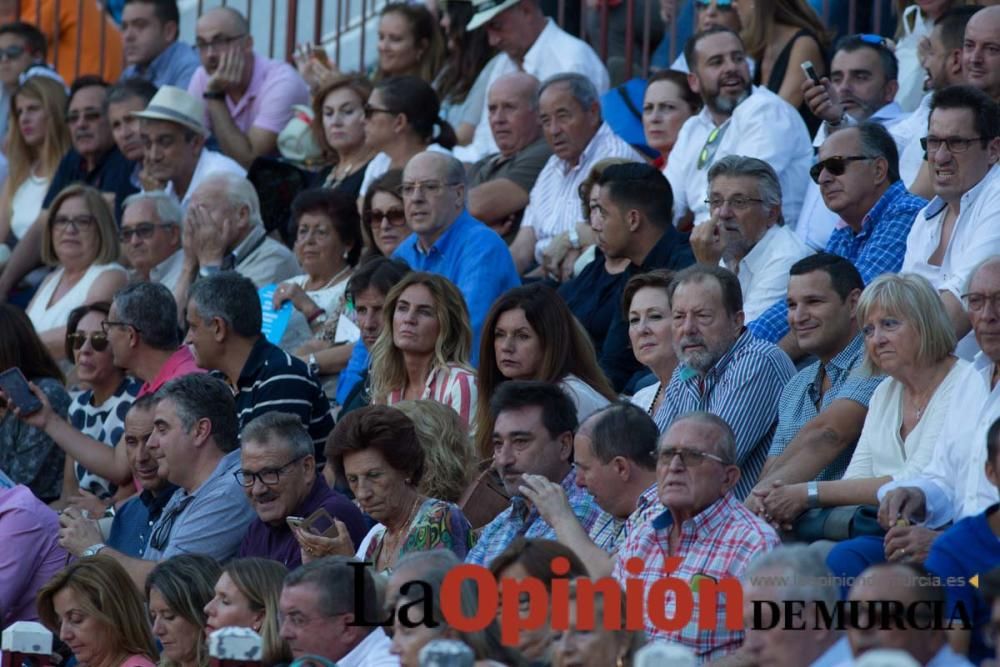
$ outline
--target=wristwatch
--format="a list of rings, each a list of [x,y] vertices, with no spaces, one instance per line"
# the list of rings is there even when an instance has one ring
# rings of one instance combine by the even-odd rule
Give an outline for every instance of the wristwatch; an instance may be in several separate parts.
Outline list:
[[[318,362],[316,358],[315,354],[311,353],[308,358],[307,367],[308,365],[308,371],[311,376],[316,377],[320,376],[320,370]]]
[[[814,480],[807,483],[807,503],[809,508],[815,508],[819,506],[818,482]]]
[[[578,231],[574,225],[568,232],[568,239],[573,250],[578,250],[581,248],[581,244],[579,235]]]
[[[101,543],[97,543],[85,549],[82,553],[82,557],[88,557],[95,556],[103,549],[108,545]]]

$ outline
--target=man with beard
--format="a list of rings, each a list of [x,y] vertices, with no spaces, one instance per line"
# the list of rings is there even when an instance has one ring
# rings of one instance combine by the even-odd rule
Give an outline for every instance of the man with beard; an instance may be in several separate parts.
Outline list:
[[[784,386],[796,371],[789,358],[773,344],[754,338],[744,326],[743,299],[738,277],[721,267],[696,264],[676,274],[669,288],[673,327],[673,344],[679,363],[667,388],[661,405],[654,418],[661,433],[668,429],[678,415],[695,410],[704,410],[719,416],[731,426],[736,438],[736,455],[732,462],[740,468],[739,480],[733,482],[736,496],[742,501],[751,490],[766,459],[777,421],[778,402]]]
[[[798,111],[778,96],[763,87],[753,87],[744,46],[739,36],[728,28],[714,27],[696,34],[685,46],[685,54],[692,71],[688,76],[692,90],[701,95],[705,105],[702,111],[686,121],[679,134],[666,170],[675,199],[674,222],[686,223],[689,218],[696,225],[707,221],[711,215],[707,204],[708,184],[707,173],[712,164],[726,155],[740,155],[758,158],[771,165],[778,175],[783,195],[783,215],[786,220],[797,220],[808,180],[806,175],[813,156],[807,129]]]

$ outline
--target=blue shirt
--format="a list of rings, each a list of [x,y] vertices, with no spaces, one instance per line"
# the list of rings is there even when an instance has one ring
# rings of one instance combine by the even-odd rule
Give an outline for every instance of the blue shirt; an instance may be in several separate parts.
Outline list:
[[[369,353],[360,337],[354,345],[353,351],[348,363],[344,370],[339,373],[335,398],[337,405],[343,406],[355,386],[362,378],[369,365]]]
[[[107,541],[107,545],[128,556],[135,558],[141,558],[147,544],[152,527],[159,518],[163,509],[172,497],[177,487],[169,484],[162,492],[155,496],[146,490],[122,504],[115,514]]]
[[[192,46],[179,40],[172,43],[146,66],[131,65],[125,69],[120,77],[120,81],[124,81],[130,78],[141,78],[151,82],[158,87],[169,85],[181,88],[186,90],[194,73],[200,65],[200,59]]]
[[[866,285],[882,273],[895,273],[901,270],[906,250],[907,237],[918,212],[927,204],[926,200],[909,193],[900,180],[889,187],[864,218],[861,231],[856,234],[850,226],[844,226],[835,230],[827,243],[826,252],[846,258],[854,264]],[[781,340],[789,331],[787,320],[787,302],[781,298],[758,318],[748,324],[748,328],[756,337],[773,342]]]

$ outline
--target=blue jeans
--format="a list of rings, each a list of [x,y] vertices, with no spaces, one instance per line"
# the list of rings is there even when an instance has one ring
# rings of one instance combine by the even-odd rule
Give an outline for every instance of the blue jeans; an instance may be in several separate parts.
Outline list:
[[[836,545],[827,557],[827,565],[835,577],[838,577],[841,583],[841,597],[846,599],[851,582],[872,565],[886,562],[884,551],[884,536],[863,536],[841,542]]]

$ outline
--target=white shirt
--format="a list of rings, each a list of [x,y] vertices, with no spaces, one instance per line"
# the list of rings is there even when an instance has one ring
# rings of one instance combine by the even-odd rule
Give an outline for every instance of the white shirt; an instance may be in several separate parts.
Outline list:
[[[797,220],[809,178],[808,170],[813,161],[813,151],[806,127],[798,111],[778,96],[763,87],[754,87],[752,94],[735,109],[713,158],[713,162],[727,155],[739,155],[761,159],[771,165],[777,173],[781,184],[784,220]],[[703,109],[700,113],[688,119],[682,127],[665,170],[674,194],[675,223],[689,210],[693,211],[695,225],[710,219],[708,205],[704,203],[708,190],[707,176],[711,162],[698,169],[698,158],[711,132],[716,126],[707,109]]]
[[[743,296],[743,308],[746,322],[754,320],[778,300],[783,299],[787,291],[790,267],[810,252],[796,235],[787,226],[775,225],[766,231],[764,235],[743,259],[737,265],[737,273]],[[724,260],[720,260],[720,267],[732,269]]]
[[[364,197],[373,182],[390,170],[391,162],[390,156],[383,152],[379,152],[368,164],[365,171],[361,187],[359,191],[359,196]],[[426,151],[438,152],[451,155],[453,153],[436,143],[427,146]]]
[[[535,261],[542,264],[542,254],[554,236],[567,231],[582,220],[579,192],[579,186],[589,174],[594,164],[606,158],[623,158],[639,162],[645,162],[642,156],[626,142],[615,134],[606,123],[602,124],[581,155],[576,166],[572,166],[555,154],[550,157],[540,173],[530,193],[528,206],[524,210],[521,226],[532,228],[536,236]]]
[[[398,658],[389,653],[391,642],[381,627],[376,627],[366,636],[364,640],[346,655],[337,661],[338,667],[398,667],[400,663]]]
[[[571,399],[576,407],[578,422],[581,423],[592,414],[610,404],[609,400],[595,389],[575,375],[569,374],[558,384]]]
[[[582,74],[595,85],[599,93],[603,93],[609,89],[610,82],[607,68],[590,45],[564,31],[550,17],[545,28],[526,53],[521,67],[505,53],[501,52],[485,66],[492,69],[487,85],[487,94],[493,83],[502,76],[519,71],[523,71],[534,76],[541,82],[556,74],[571,72]],[[455,147],[454,156],[465,162],[472,163],[500,151],[493,138],[489,124],[487,103],[483,108],[472,142],[466,146]]]
[[[177,251],[154,267],[150,271],[150,282],[159,283],[163,285],[173,292],[179,278],[183,270],[184,253],[182,248]]]
[[[51,179],[45,178],[39,178],[29,173],[28,177],[22,182],[13,195],[10,205],[10,228],[15,238],[20,239],[24,237],[40,215],[43,201],[51,183]]]
[[[920,102],[919,106],[911,113],[900,120],[898,125],[894,126],[894,136],[906,137],[906,141],[900,148],[899,164],[900,176],[903,182],[909,189],[913,184],[924,161],[924,151],[920,144],[920,139],[927,135],[930,110],[930,102],[934,92],[926,94]]]
[[[180,202],[182,209],[186,210],[192,196],[199,186],[206,178],[223,173],[232,173],[242,178],[246,176],[246,170],[238,163],[229,157],[217,152],[203,149],[192,175],[191,181],[183,197]],[[176,195],[173,181],[167,184],[166,192]]]
[[[986,477],[984,468],[987,457],[986,436],[991,425],[1000,415],[1000,385],[990,390],[990,383],[995,364],[981,352],[973,362],[972,372],[967,374],[961,391],[955,393],[949,411],[949,435],[938,442],[924,474],[904,481],[893,481],[880,487],[877,494],[880,501],[891,490],[902,487],[917,487],[924,493],[926,506],[925,525],[930,528],[937,528],[960,519],[978,514],[1000,499],[997,489]]]

